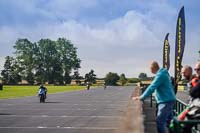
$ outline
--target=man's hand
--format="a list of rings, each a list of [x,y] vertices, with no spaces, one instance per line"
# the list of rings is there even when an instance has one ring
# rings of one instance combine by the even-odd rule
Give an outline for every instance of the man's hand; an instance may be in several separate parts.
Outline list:
[[[135,96],[137,97],[132,97],[132,100],[140,100],[140,96]]]

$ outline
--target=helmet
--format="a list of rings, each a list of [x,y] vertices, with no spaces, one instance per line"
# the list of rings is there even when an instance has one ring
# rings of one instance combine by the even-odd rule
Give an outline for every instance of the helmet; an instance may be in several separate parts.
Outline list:
[[[198,84],[198,83],[200,80],[199,78],[193,78],[191,83],[193,88],[194,87]]]

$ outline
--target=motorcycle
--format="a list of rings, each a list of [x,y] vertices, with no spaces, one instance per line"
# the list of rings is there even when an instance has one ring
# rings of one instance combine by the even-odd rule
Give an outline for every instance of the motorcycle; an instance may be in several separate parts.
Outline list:
[[[87,88],[88,91],[90,89],[90,85],[88,83]]]
[[[44,103],[46,98],[46,91],[42,89],[39,89],[38,94],[40,101],[40,103]]]
[[[104,85],[104,89],[105,91],[107,86],[105,85]]]

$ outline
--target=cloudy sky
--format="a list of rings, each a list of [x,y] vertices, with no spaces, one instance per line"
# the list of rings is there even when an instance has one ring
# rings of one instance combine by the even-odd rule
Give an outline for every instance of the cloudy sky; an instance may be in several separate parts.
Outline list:
[[[186,28],[186,45],[183,60],[183,65],[186,64],[193,66],[199,57],[198,52],[200,49],[200,15],[199,0],[178,0],[174,1],[166,0],[0,0],[0,70],[2,70],[5,56],[13,56],[14,51],[13,46],[15,42],[18,38],[27,38],[33,42],[35,42],[43,38],[48,38],[55,40],[59,37],[64,37],[72,41],[72,42],[78,49],[78,55],[82,61],[80,72],[82,76],[93,68],[98,77],[104,77],[106,73],[111,72],[125,73],[126,77],[138,77],[140,72],[146,72],[150,77],[150,72],[148,66],[152,60],[157,60],[161,65],[162,61],[162,52],[163,40],[167,32],[170,32],[169,40],[171,47],[171,65],[170,72],[173,76],[174,68],[174,48],[177,16],[180,9],[183,5],[185,6]]]

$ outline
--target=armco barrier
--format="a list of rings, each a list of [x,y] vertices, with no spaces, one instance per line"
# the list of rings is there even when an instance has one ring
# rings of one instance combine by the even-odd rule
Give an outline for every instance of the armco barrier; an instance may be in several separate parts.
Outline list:
[[[178,114],[179,114],[188,107],[186,103],[185,103],[179,99],[177,99],[176,102],[174,110],[175,114],[175,117],[173,118],[174,122],[174,132],[178,133],[182,133],[183,131],[183,125],[189,125],[187,124],[192,125],[193,125],[192,132],[195,133],[199,133],[199,126],[197,125],[200,125],[200,120],[184,120],[182,121],[177,119]]]

